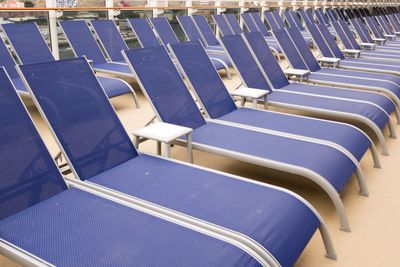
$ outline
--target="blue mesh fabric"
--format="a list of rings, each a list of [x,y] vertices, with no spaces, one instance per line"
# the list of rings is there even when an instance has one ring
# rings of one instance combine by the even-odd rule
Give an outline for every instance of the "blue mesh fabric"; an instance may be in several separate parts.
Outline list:
[[[284,87],[289,84],[287,79],[280,66],[273,55],[268,46],[268,45],[263,37],[260,33],[245,33],[244,35],[246,39],[257,59],[267,76],[269,80],[275,89]]]
[[[122,50],[129,49],[119,32],[117,28],[112,20],[91,20],[91,23],[97,34],[103,46],[107,52],[112,61],[116,61],[125,62],[121,52]]]
[[[191,16],[178,16],[177,18],[186,35],[190,41],[199,41],[203,43],[204,44],[201,33],[198,30]]]
[[[286,26],[284,22],[280,16],[278,12],[279,11],[273,11],[272,14],[275,19],[276,22],[279,27],[279,28],[284,29],[282,28],[286,28]]]
[[[303,25],[302,25],[300,20],[295,12],[293,11],[286,10],[285,12],[284,10],[284,15],[289,25],[289,27],[297,27],[301,30],[305,30],[304,29]]]
[[[30,23],[2,24],[3,29],[12,45],[19,58],[23,64],[30,64],[40,62],[47,62],[55,60],[53,56],[35,23],[29,22]]]
[[[337,21],[343,30],[343,31],[350,42],[353,48],[353,49],[357,49],[360,50],[360,47],[357,42],[354,36],[349,27],[346,23],[346,22],[342,20],[339,20]]]
[[[210,46],[218,46],[220,45],[217,39],[216,38],[214,33],[207,21],[205,17],[197,15],[198,16],[193,16],[193,18],[197,26],[203,35],[209,47]]]
[[[307,14],[304,10],[299,10],[298,12],[304,23],[306,25],[315,23],[314,20],[310,20],[310,19]]]
[[[313,72],[317,71],[321,68],[320,67],[309,46],[303,37],[301,33],[298,28],[294,27],[292,27],[287,29],[287,31],[291,38],[293,42],[297,48],[308,67],[309,70]]]
[[[317,27],[320,33],[323,37],[330,49],[333,53],[335,57],[343,59],[345,58],[341,50],[332,36],[332,35],[326,25],[322,24],[318,24]]]
[[[315,10],[315,13],[319,23],[322,24],[322,23],[328,25],[329,23],[328,19],[326,17],[321,8],[319,8]]]
[[[121,205],[77,189],[71,189],[18,214],[0,222],[0,236],[4,239],[57,266],[165,266],[169,267],[198,266],[261,266],[253,258],[238,248],[219,240]]]
[[[316,24],[310,24],[306,26],[308,31],[312,37],[318,48],[318,49],[324,57],[334,57],[323,37],[319,31]]]
[[[230,13],[227,13],[223,15],[226,19],[234,33],[235,34],[239,34],[243,32],[243,30],[241,28],[239,23],[234,14]]]
[[[278,24],[275,19],[273,14],[272,11],[267,11],[263,13],[266,20],[272,31],[276,31],[282,29]]]
[[[307,70],[308,68],[296,47],[290,38],[290,37],[286,31],[287,30],[281,30],[277,31],[274,31],[273,33],[277,41],[279,42],[280,46],[284,52],[284,53],[292,67],[292,68],[299,69]]]
[[[263,74],[252,55],[250,51],[247,47],[241,35],[223,36],[221,39],[234,64],[241,76],[245,85],[248,87],[267,90],[270,91],[271,89],[268,83]]]
[[[11,78],[19,78],[19,76],[15,68],[16,63],[15,62],[13,58],[5,44],[3,40],[0,37],[0,66],[4,67]]]
[[[241,14],[241,15],[245,25],[247,28],[249,32],[258,32],[260,31],[254,21],[252,17],[251,13],[245,13]]]
[[[311,22],[309,23],[313,23],[317,22],[315,21],[312,13],[312,9],[310,8],[311,9],[306,9],[305,12],[306,16],[307,16],[309,21]]]
[[[234,33],[231,27],[226,19],[223,15],[212,15],[213,18],[218,27],[219,30],[222,35],[225,36],[233,35]]]
[[[338,22],[333,22],[332,25],[337,35],[339,36],[340,40],[346,49],[353,49],[351,42],[348,39],[346,35],[340,26]]]
[[[78,21],[71,20],[68,21],[60,21],[59,23],[63,30],[67,38],[77,57],[86,56],[88,59],[93,60],[93,64],[100,64],[108,62],[93,36],[88,26],[84,20],[76,20]]]
[[[0,68],[0,121],[1,125],[0,130],[0,221],[3,219],[23,210],[53,196],[66,189],[66,186],[58,170],[33,124],[9,79],[4,68]],[[1,230],[0,231],[0,237],[3,237]]]
[[[369,28],[373,34],[376,38],[384,38],[384,35],[380,29],[379,26],[376,21],[373,17],[368,16],[364,18]]]
[[[266,27],[263,21],[262,21],[260,16],[259,13],[251,13],[252,16],[255,23],[260,31],[263,35],[265,37],[270,36],[270,35],[267,28]]]
[[[124,129],[90,67],[84,58],[79,58],[48,63],[43,63],[28,65],[22,65],[21,69],[37,100],[80,178],[84,180],[135,157],[137,153]]]
[[[171,47],[185,73],[194,89],[201,100],[211,118],[217,118],[237,109],[236,106],[226,88],[223,82],[216,71],[203,48],[199,42],[187,42],[185,43],[172,45]]]
[[[156,46],[160,45],[160,44],[149,23],[147,19],[145,18],[131,18],[133,19],[128,19],[128,21],[136,37],[139,41],[142,47],[149,47]]]
[[[143,88],[142,89],[146,91],[150,101],[152,102],[159,115],[164,122],[175,124],[188,127],[195,129],[205,124],[205,121],[172,61],[164,47],[159,46],[140,49],[132,49],[125,52],[130,64],[134,69]],[[157,79],[154,78],[154,73],[157,73]]]
[[[157,17],[155,18],[150,18],[151,23],[153,24],[154,28],[156,31],[161,40],[164,45],[171,44],[179,43],[180,42],[173,30],[166,17]]]

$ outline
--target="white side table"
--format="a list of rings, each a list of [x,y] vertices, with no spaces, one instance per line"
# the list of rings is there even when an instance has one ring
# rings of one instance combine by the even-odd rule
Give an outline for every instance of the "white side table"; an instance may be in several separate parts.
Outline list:
[[[361,53],[361,50],[351,49],[345,49],[341,51],[346,55],[350,57],[359,58]]]
[[[396,35],[386,34],[383,36],[389,40],[396,40]]]
[[[241,98],[242,100],[242,106],[247,98],[251,99],[253,103],[253,107],[255,108],[257,107],[258,99],[263,98],[264,98],[264,108],[267,109],[268,105],[267,100],[267,96],[269,92],[266,90],[259,89],[253,88],[243,87],[231,92],[230,91],[231,96],[236,96]]]
[[[322,57],[318,59],[318,62],[322,64],[320,65],[326,65],[334,67],[334,68],[338,66],[340,62],[340,58],[326,57]]]
[[[289,80],[290,76],[295,76],[299,79],[302,84],[303,80],[304,79],[306,79],[307,80],[310,74],[310,71],[308,70],[296,69],[290,68],[283,71]]]
[[[373,43],[361,43],[359,44],[361,48],[369,50],[375,50],[375,44]]]
[[[385,44],[386,40],[387,39],[381,38],[372,38],[372,40],[376,43],[381,45]]]
[[[192,138],[191,134],[193,130],[190,128],[167,123],[160,122],[156,122],[145,127],[133,131],[134,139],[135,146],[138,147],[141,140],[153,140],[157,141],[157,152],[160,156],[161,152],[161,143],[164,144],[165,152],[164,151],[166,157],[170,157],[171,151],[170,147],[172,142],[185,135],[186,135],[187,145],[187,151],[188,161],[193,164],[192,142]]]

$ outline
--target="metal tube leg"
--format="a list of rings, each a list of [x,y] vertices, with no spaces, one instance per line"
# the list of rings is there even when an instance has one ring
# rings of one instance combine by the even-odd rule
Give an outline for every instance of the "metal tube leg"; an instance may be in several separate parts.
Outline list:
[[[139,150],[139,137],[138,136],[134,136],[134,144],[137,150],[138,148]]]
[[[333,243],[326,226],[324,222],[321,221],[321,223],[319,229],[324,245],[326,253],[325,256],[326,257],[333,260],[337,260],[337,256]]]
[[[361,169],[359,168],[357,168],[355,173],[359,186],[360,189],[359,194],[366,197],[369,196],[369,192],[368,187],[365,180],[365,177]]]
[[[400,124],[400,112],[398,107],[395,108],[395,112],[397,123],[398,124]]]
[[[264,97],[264,109],[267,110],[268,108],[268,98],[266,94]]]
[[[374,168],[381,168],[381,165],[378,153],[374,144],[372,143],[371,142],[370,148],[371,154],[373,158],[374,164]]]
[[[397,137],[396,131],[392,122],[389,119],[388,124],[388,128],[390,133],[390,137],[394,139],[398,138]]]
[[[245,102],[245,98],[243,97],[241,97],[240,106],[244,106]]]
[[[140,108],[140,106],[138,98],[136,92],[132,89],[131,93],[133,97],[135,104],[136,108]]]

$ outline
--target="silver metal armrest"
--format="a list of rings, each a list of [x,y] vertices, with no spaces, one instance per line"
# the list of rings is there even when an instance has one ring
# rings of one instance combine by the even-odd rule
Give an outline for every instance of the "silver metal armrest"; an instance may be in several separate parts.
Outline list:
[[[336,67],[338,66],[340,62],[340,58],[326,57],[322,57],[318,59],[317,58],[318,62],[322,65],[326,65],[329,66]]]
[[[303,82],[303,79],[305,79],[307,80],[310,74],[310,71],[308,70],[296,69],[290,68],[285,70],[284,71],[285,75],[289,78],[288,79],[292,76],[294,76],[300,80],[300,82]]]
[[[267,96],[269,92],[270,91],[260,89],[244,87],[242,87],[230,92],[231,96],[236,96],[241,98],[242,100],[242,104],[243,106],[246,99],[251,99],[253,103],[253,107],[257,107],[258,100],[261,98],[264,98],[264,107],[267,108]]]
[[[144,127],[133,131],[135,145],[138,149],[139,144],[144,141],[149,140],[153,140],[157,141],[157,153],[161,155],[161,143],[163,143],[165,148],[164,156],[169,157],[171,152],[170,149],[172,143],[176,140],[185,135],[186,135],[187,146],[188,152],[188,161],[193,163],[191,134],[193,129],[187,127],[161,122],[157,122]]]

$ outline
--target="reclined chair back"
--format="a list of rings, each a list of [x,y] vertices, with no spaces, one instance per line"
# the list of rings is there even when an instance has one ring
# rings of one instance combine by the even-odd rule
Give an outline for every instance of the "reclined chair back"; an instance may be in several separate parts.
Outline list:
[[[356,32],[357,35],[363,43],[374,43],[372,38],[369,33],[367,29],[361,20],[362,19],[355,18],[349,20],[351,24]]]
[[[107,55],[112,61],[117,62],[125,62],[121,52],[123,50],[128,49],[128,47],[118,30],[113,20],[91,20],[91,24],[103,47]]]
[[[271,88],[265,76],[251,53],[247,47],[241,35],[233,35],[229,36],[225,36],[221,38],[222,43],[229,55],[244,85],[248,87],[267,90],[270,92]]]
[[[321,24],[323,23],[327,25],[329,25],[329,21],[328,20],[323,12],[324,11],[320,8],[319,8],[315,10],[315,13],[319,23]]]
[[[390,24],[396,32],[400,32],[400,24],[397,20],[393,14],[390,14],[386,16],[390,23]]]
[[[344,59],[345,57],[338,45],[334,39],[332,35],[326,25],[322,24],[318,24],[317,27],[320,33],[323,37],[330,50],[333,54],[333,56],[337,58]]]
[[[161,41],[164,45],[171,44],[179,43],[180,42],[178,38],[172,28],[166,17],[157,17],[155,18],[150,18],[150,20]]]
[[[343,30],[340,25],[337,21],[333,22],[332,21],[332,26],[334,29],[341,42],[346,49],[355,49],[350,41]]]
[[[264,14],[264,16],[266,20],[272,31],[276,31],[284,28],[284,27],[282,28],[276,20],[276,19],[272,11],[265,11]]]
[[[222,36],[234,35],[234,32],[232,28],[224,15],[214,15],[212,16]]]
[[[310,34],[314,42],[318,48],[318,49],[321,53],[323,57],[334,57],[332,52],[329,47],[321,33],[319,31],[317,24],[311,24],[306,26],[308,31]]]
[[[192,88],[195,92],[203,107],[208,116],[213,119],[216,119],[237,109],[237,108],[223,82],[214,67],[202,45],[197,41],[170,45],[171,50],[185,74]]]
[[[314,19],[311,16],[311,19],[309,15],[306,11],[302,10],[299,10],[298,12],[304,23],[306,25],[315,23]]]
[[[51,64],[43,63],[23,66],[24,75],[29,85],[32,95],[39,105],[42,113],[51,126],[53,131],[69,162],[73,171],[81,180],[85,180],[114,167],[139,155],[138,154],[116,114],[104,91],[98,81],[85,57],[75,59],[61,60]],[[57,112],[62,109],[66,112]]]
[[[228,14],[223,14],[234,33],[235,34],[239,34],[243,33],[243,30],[241,28],[239,23],[234,14],[230,13],[226,13]]]
[[[338,22],[341,28],[345,34],[347,38],[350,42],[353,48],[354,49],[359,50],[361,49],[357,41],[354,36],[353,32],[352,32],[347,24],[344,20],[340,20],[336,21]]]
[[[5,69],[0,66],[0,119],[2,123],[0,130],[0,214],[0,220],[4,219],[51,197],[67,189],[67,187],[59,171],[28,114],[26,109],[16,92],[11,82]]]
[[[190,16],[178,16],[177,19],[189,41],[199,41],[205,46],[207,46],[207,44],[204,39],[204,38],[201,33],[198,29],[192,17]]]
[[[279,28],[286,28],[286,26],[284,22],[284,21],[279,14],[279,12],[277,11],[272,11],[272,14],[275,19],[276,23],[278,24]]]
[[[368,17],[364,17],[365,20],[368,26],[375,38],[385,38],[383,33],[379,27],[379,26],[373,17],[366,16]]]
[[[132,19],[128,19],[128,22],[133,31],[135,35],[142,47],[146,47],[159,46],[160,44],[159,40],[158,39],[146,18],[130,18]]]
[[[16,64],[9,50],[3,40],[0,37],[0,65],[5,68],[7,72],[11,79],[14,78],[19,78],[19,75],[16,70],[15,67]]]
[[[299,30],[303,31],[305,30],[300,20],[295,11],[290,10],[286,10],[285,12],[284,10],[284,15],[287,22],[290,28],[291,27],[295,27],[299,28]]]
[[[215,35],[215,34],[208,23],[205,17],[203,16],[197,15],[192,17],[196,24],[199,30],[202,34],[208,46],[218,46],[220,45]]]
[[[390,26],[386,20],[382,15],[380,15],[375,17],[377,20],[379,24],[385,33],[389,35],[394,35],[394,33]]]
[[[271,36],[271,35],[268,30],[263,21],[261,18],[259,13],[250,13],[252,16],[255,23],[260,31],[263,35],[263,36],[268,37],[266,36]]]
[[[85,56],[89,59],[93,61],[94,64],[100,64],[107,63],[107,60],[104,55],[97,43],[90,30],[87,24],[84,20],[69,20],[67,21],[60,21],[59,24],[64,33],[67,38],[76,57],[80,57]]]
[[[260,32],[260,30],[256,24],[255,23],[253,17],[251,13],[242,13],[241,16],[243,20],[244,24],[249,32]]]
[[[41,62],[45,62],[54,61],[54,58],[42,35],[39,30],[37,26],[34,22],[30,22],[26,23],[2,24],[2,29],[14,50],[18,59],[20,63],[25,64],[29,64]]]

